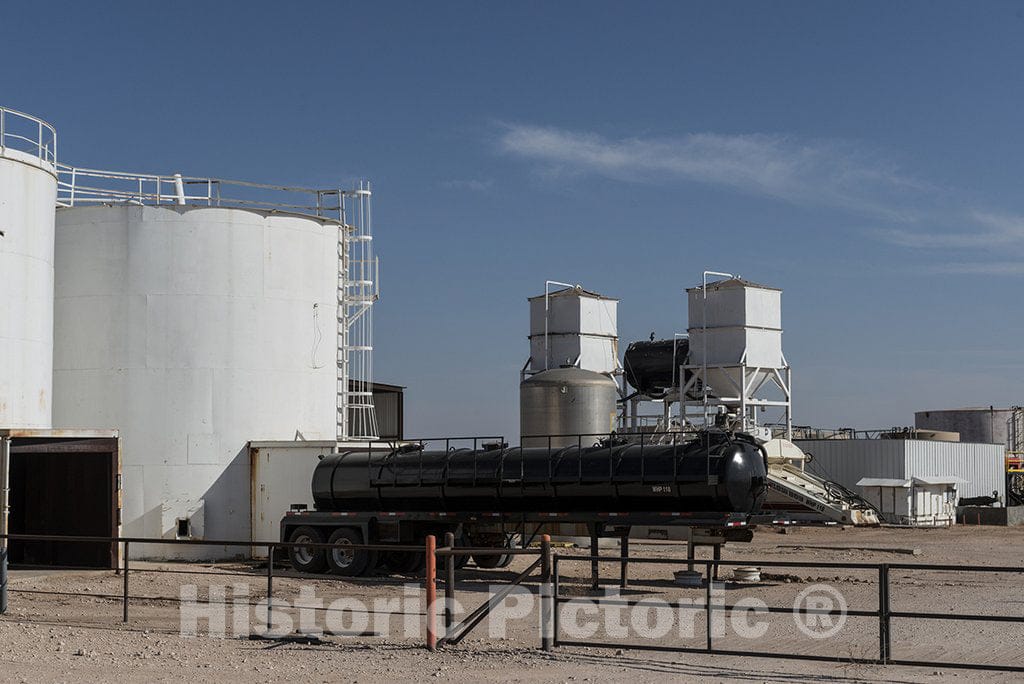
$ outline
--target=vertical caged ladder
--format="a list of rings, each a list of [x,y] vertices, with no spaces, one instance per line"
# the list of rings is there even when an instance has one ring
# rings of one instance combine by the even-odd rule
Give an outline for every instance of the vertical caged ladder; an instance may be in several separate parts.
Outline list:
[[[379,263],[373,252],[372,222],[370,202],[372,194],[368,182],[360,182],[357,189],[352,191],[338,191],[338,204],[341,222],[338,227],[337,334],[337,441],[372,440],[380,437],[373,399],[372,362],[372,307],[379,297],[378,277]]]

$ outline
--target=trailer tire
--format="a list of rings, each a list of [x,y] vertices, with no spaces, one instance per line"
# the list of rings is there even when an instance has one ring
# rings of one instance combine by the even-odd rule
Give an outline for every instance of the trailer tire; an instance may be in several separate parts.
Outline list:
[[[507,567],[511,562],[512,558],[512,554],[498,555],[484,555],[473,555],[473,560],[478,568],[485,569],[493,569]]]
[[[498,555],[481,555],[473,555],[473,560],[478,568],[486,569],[507,568],[512,562],[514,557],[512,554]],[[504,548],[515,548],[515,536],[511,534],[507,534],[504,538]]]
[[[327,550],[325,555],[328,567],[333,574],[344,576],[358,576],[371,572],[376,567],[378,552],[364,549],[344,549],[348,546],[363,544],[362,536],[357,530],[350,528],[340,528],[333,531],[327,543],[337,546]]]
[[[460,554],[455,556],[455,565],[456,569],[463,569],[469,562],[471,557],[467,554]],[[455,546],[456,548],[470,546],[465,536],[461,536],[456,539]]]
[[[422,570],[425,565],[425,553],[413,551],[390,551],[386,552],[386,564],[391,571],[398,574],[415,574]]]
[[[288,550],[290,563],[296,571],[306,573],[322,573],[326,568],[326,557],[323,549],[319,549],[304,547],[293,547]],[[293,531],[289,537],[289,543],[306,543],[317,544],[325,542],[322,532],[315,527],[307,526],[300,526]]]

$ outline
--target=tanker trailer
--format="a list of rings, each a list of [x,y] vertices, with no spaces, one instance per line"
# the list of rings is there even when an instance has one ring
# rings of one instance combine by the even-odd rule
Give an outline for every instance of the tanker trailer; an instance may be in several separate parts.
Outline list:
[[[372,573],[380,564],[398,572],[414,571],[422,559],[422,553],[353,549],[353,545],[421,544],[428,533],[440,537],[451,531],[462,546],[502,548],[510,532],[533,537],[553,523],[581,523],[618,536],[631,525],[677,525],[718,529],[722,537],[749,540],[749,526],[760,509],[766,490],[765,454],[750,436],[709,430],[679,444],[642,444],[610,437],[591,446],[461,449],[431,451],[414,444],[389,452],[354,450],[323,455],[312,476],[313,510],[290,511],[281,522],[281,541],[301,544],[326,543],[338,545],[328,553],[314,547],[295,547],[289,555],[294,568],[302,572],[329,571],[348,576]],[[495,567],[497,555],[473,558],[480,567]]]

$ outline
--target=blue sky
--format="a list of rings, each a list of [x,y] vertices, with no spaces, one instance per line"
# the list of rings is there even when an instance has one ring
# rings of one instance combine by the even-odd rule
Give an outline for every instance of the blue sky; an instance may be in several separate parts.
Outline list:
[[[794,367],[795,419],[800,424],[878,428],[912,423],[914,410],[1021,402],[1024,260],[1024,125],[1024,6],[1012,3],[721,3],[47,3],[40,11],[28,3],[4,2],[0,14],[0,103],[39,115],[58,126],[62,161],[94,167],[325,186],[366,178],[374,182],[376,243],[384,265],[376,334],[378,379],[407,385],[407,433],[515,433],[518,424],[517,373],[528,354],[526,297],[542,292],[544,279],[568,281],[620,298],[620,333],[624,341],[685,329],[684,287],[695,284],[706,267],[784,288],[785,354]]]

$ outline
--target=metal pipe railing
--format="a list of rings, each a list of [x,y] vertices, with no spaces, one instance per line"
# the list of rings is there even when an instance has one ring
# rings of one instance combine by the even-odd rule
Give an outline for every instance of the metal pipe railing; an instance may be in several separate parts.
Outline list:
[[[179,205],[244,208],[299,213],[340,222],[344,221],[343,203],[347,199],[360,197],[360,190],[321,189],[205,177],[194,177],[177,174],[158,174],[112,171],[56,164],[58,173],[58,206],[67,207],[94,204]]]
[[[0,151],[8,148],[31,154],[41,161],[57,166],[57,134],[54,126],[33,115],[0,106]]]
[[[790,561],[743,559],[702,561],[706,574],[705,605],[694,605],[691,609],[706,612],[708,629],[703,646],[687,647],[678,645],[575,642],[559,639],[560,606],[581,598],[562,595],[562,563],[621,564],[625,561],[646,565],[677,565],[679,558],[629,557],[625,548],[623,556],[553,554],[549,536],[544,535],[539,549],[508,549],[456,547],[454,535],[449,532],[442,547],[438,548],[433,534],[426,537],[425,544],[407,545],[353,544],[344,548],[352,550],[386,549],[425,552],[427,565],[424,589],[426,596],[426,647],[433,649],[447,645],[456,645],[506,597],[514,586],[521,584],[539,569],[541,608],[541,649],[548,650],[560,646],[576,646],[643,649],[676,652],[699,652],[726,655],[802,659],[854,663],[944,667],[970,669],[1024,672],[1024,665],[913,660],[893,658],[892,625],[894,618],[975,622],[1024,623],[1024,616],[924,612],[891,609],[892,573],[921,571],[1024,574],[1024,567],[898,563]],[[852,658],[843,654],[823,655],[779,651],[751,652],[718,648],[711,630],[712,615],[739,607],[735,604],[712,602],[711,585],[719,567],[751,566],[817,569],[851,569],[876,573],[879,599],[875,609],[849,609],[845,615],[878,619],[878,658]],[[338,548],[330,543],[307,543],[161,539],[130,537],[87,537],[13,534],[0,536],[4,540],[123,544],[123,560],[118,568],[123,586],[120,594],[89,595],[122,601],[122,621],[129,622],[130,600],[181,602],[181,598],[130,595],[130,578],[139,572],[211,575],[255,576],[254,572],[216,572],[138,568],[129,561],[131,544],[144,543],[178,546],[259,546],[268,548],[266,603],[244,603],[267,609],[267,625],[273,624],[274,550],[278,548]],[[499,592],[473,610],[457,625],[453,614],[456,592],[456,557],[492,554],[528,555],[537,557]],[[437,634],[437,561],[443,562],[445,587],[444,632]],[[764,606],[766,613],[835,615],[836,608]],[[614,596],[586,598],[599,604],[627,606],[642,605],[644,600]],[[65,592],[52,592],[7,588],[10,593],[76,595]],[[5,585],[4,558],[0,553],[0,588]],[[320,607],[315,610],[330,612],[337,609]],[[6,598],[0,593],[0,604]]]
[[[703,648],[634,643],[630,648],[687,653],[705,652],[727,655],[781,658],[871,664],[918,666],[938,666],[967,669],[1024,672],[1024,666],[983,663],[936,661],[922,661],[894,658],[892,647],[892,622],[893,618],[977,622],[1024,623],[1024,615],[995,615],[906,611],[894,611],[891,607],[891,571],[943,571],[1024,574],[1024,566],[968,566],[929,564],[797,561],[724,560],[717,558],[703,562],[705,569],[705,605],[692,608],[704,612],[707,626],[706,642]],[[876,610],[845,609],[846,616],[878,618],[878,658],[855,658],[839,655],[815,655],[803,653],[724,650],[715,647],[711,629],[713,613],[735,609],[737,605],[723,602],[716,605],[712,602],[711,589],[719,567],[751,566],[763,567],[871,570],[877,572],[878,602]],[[560,594],[560,564],[570,562],[588,562],[593,566],[603,563],[622,563],[622,557],[592,555],[574,556],[555,554],[553,570],[554,602],[556,608],[553,640],[555,646],[576,646],[622,648],[622,644],[565,641],[559,639],[557,606],[577,600]],[[766,613],[833,615],[838,611],[834,608],[763,606]],[[643,599],[635,600],[616,598],[587,597],[594,603],[626,606],[643,605]],[[672,558],[639,557],[627,559],[632,563],[655,565],[675,564],[679,560]]]

